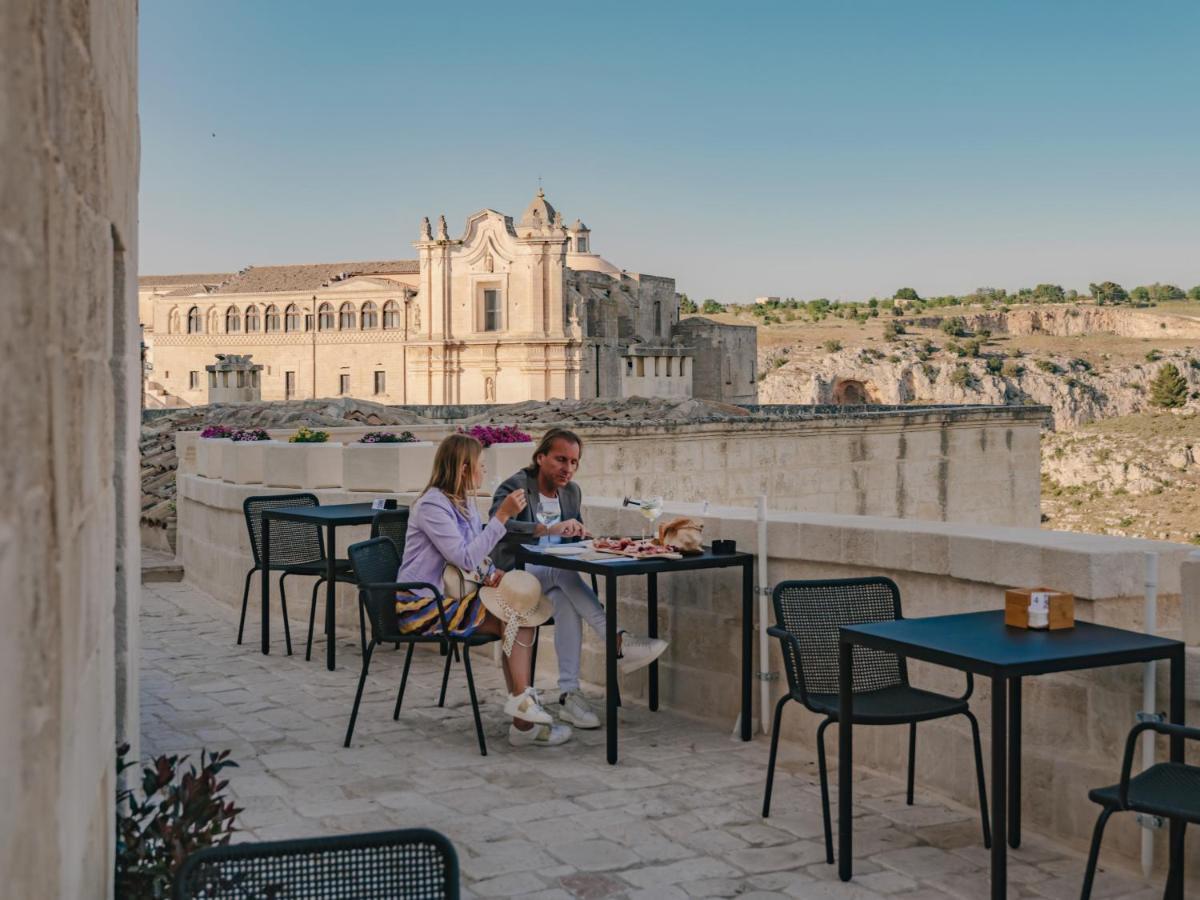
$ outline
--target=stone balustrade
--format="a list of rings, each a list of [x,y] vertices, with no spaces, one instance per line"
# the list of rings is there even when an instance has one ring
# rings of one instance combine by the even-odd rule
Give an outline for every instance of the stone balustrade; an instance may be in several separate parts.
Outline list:
[[[1000,608],[1005,586],[1046,585],[1075,594],[1077,619],[1130,628],[1143,627],[1144,553],[1159,555],[1159,632],[1200,644],[1200,559],[1187,545],[1022,528],[822,513],[771,512],[767,542],[769,581],[883,574],[897,581],[907,617]],[[1141,703],[1141,666],[1027,678],[1024,693],[1024,807],[1027,826],[1084,848],[1096,815],[1087,790],[1116,780],[1124,738]],[[689,715],[733,724],[738,708],[740,598],[736,576],[725,572],[680,573],[660,579],[659,632],[673,642],[661,665],[662,704]],[[250,554],[241,505],[246,496],[285,491],[254,484],[236,484],[183,471],[179,477],[179,554],[189,580],[224,602],[238,604]],[[918,785],[973,806],[976,802],[969,733],[964,720],[922,724],[918,744]],[[867,728],[855,740],[856,757],[862,764],[901,775],[905,761],[906,728]],[[741,549],[756,551],[756,527],[751,509],[719,507],[706,517],[706,538],[733,538]],[[587,499],[584,518],[595,533],[638,533],[642,521],[614,497]],[[619,617],[627,628],[645,630],[645,595],[637,579],[624,579]],[[1104,852],[1136,860],[1140,838],[1130,816],[1112,823]],[[964,675],[915,662],[911,667],[914,684],[948,692],[961,692]],[[812,746],[817,720],[793,704],[784,716],[784,741]],[[1188,649],[1188,722],[1200,719],[1200,645]],[[355,492],[338,488],[314,490],[323,503],[356,502],[387,495],[411,502],[416,492]],[[349,635],[358,629],[352,589],[339,585],[339,621]],[[584,656],[585,677],[597,684],[603,680],[600,647],[589,634]],[[973,703],[985,730],[989,729],[988,683],[977,679]],[[308,592],[298,583],[291,611],[296,623],[303,623]],[[543,644],[539,681],[548,683],[554,664],[550,642]],[[339,556],[350,542],[366,538],[366,528],[339,530]],[[646,682],[635,674],[622,686],[625,696],[637,699]],[[1167,671],[1159,666],[1159,709],[1167,707]],[[251,594],[250,633],[255,634],[259,601],[256,581]],[[770,670],[782,672],[777,647],[771,646]],[[696,506],[668,504],[668,512],[696,513]],[[278,648],[282,640],[276,607],[273,633]],[[777,807],[810,800],[779,796]],[[771,685],[774,699],[784,687],[782,678]],[[485,515],[488,499],[477,499]]]

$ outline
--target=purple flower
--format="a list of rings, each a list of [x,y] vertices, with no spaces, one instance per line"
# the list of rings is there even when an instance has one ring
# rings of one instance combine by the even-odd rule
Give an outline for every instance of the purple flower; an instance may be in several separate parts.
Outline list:
[[[523,443],[531,442],[533,438],[528,434],[521,431],[514,426],[503,425],[497,426],[476,424],[467,430],[460,429],[460,433],[465,433],[479,440],[485,448],[494,444]]]
[[[271,439],[269,435],[264,429],[242,429],[232,432],[231,437],[234,442],[246,442],[267,441]]]
[[[405,431],[398,435],[391,432],[366,432],[358,442],[366,444],[389,443],[405,443],[418,442],[416,436],[410,431]]]
[[[234,430],[230,427],[225,425],[209,425],[201,433],[201,438],[230,438]]]

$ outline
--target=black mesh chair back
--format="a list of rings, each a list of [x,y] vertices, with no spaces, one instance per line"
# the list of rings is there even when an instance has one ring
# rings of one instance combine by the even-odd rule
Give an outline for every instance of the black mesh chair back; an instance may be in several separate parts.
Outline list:
[[[799,646],[798,655],[788,641],[783,644],[785,667],[792,692],[808,707],[808,694],[835,695],[839,692],[839,627],[892,620],[902,618],[899,591],[895,583],[884,576],[866,578],[783,582],[774,589],[773,598],[776,621],[795,638]],[[854,651],[854,693],[874,691],[908,683],[905,663],[894,654],[855,646]]]
[[[391,539],[396,548],[399,558],[403,560],[409,516],[409,512],[407,508],[392,510],[381,510],[376,512],[372,525],[370,537],[386,537]]]
[[[245,843],[202,849],[187,858],[177,874],[173,894],[175,900],[247,900],[254,897],[275,900],[365,900],[369,898],[404,898],[408,900],[459,898],[459,868],[456,852],[447,837],[429,829],[407,829],[364,834],[259,843]]]
[[[350,560],[371,625],[373,640],[377,643],[394,640],[396,631],[395,600],[395,589],[369,589],[368,585],[392,584],[396,582],[400,564],[400,556],[391,538],[381,536],[351,545],[348,550]]]
[[[271,569],[279,569],[291,565],[326,559],[320,526],[308,523],[274,520],[271,525]],[[255,566],[261,566],[262,511],[269,509],[319,506],[319,499],[312,493],[285,494],[247,497],[243,505]]]

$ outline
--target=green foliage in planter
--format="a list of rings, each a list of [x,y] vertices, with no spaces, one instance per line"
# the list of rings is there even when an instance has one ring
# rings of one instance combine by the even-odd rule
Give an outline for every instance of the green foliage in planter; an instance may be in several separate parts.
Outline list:
[[[419,440],[411,431],[405,431],[399,434],[391,432],[370,432],[366,433],[359,439],[358,443],[369,444],[380,444],[413,443]]]
[[[1152,405],[1163,408],[1176,408],[1184,405],[1187,400],[1188,385],[1176,366],[1168,363],[1161,368],[1150,384],[1151,397],[1150,401]]]
[[[328,432],[319,430],[314,430],[307,427],[300,427],[297,432],[289,438],[289,443],[324,443],[328,441],[330,436]]]
[[[202,751],[199,771],[193,764],[181,771],[187,757],[162,755],[143,769],[139,790],[119,788],[116,797],[116,832],[115,895],[126,900],[155,900],[169,896],[175,873],[188,855],[204,847],[227,844],[235,830],[234,819],[243,810],[222,795],[229,783],[218,778],[223,769],[236,766],[227,750],[212,754]],[[117,775],[138,764],[126,758],[130,748],[128,743],[117,747]]]

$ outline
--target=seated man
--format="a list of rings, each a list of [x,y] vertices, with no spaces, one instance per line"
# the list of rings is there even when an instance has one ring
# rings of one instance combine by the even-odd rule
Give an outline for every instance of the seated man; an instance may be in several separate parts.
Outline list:
[[[493,551],[496,567],[507,571],[516,565],[512,543],[559,543],[563,537],[586,537],[581,514],[581,490],[573,480],[579,464],[583,442],[573,431],[555,427],[546,433],[534,452],[532,463],[503,482],[494,494],[492,509],[497,510],[511,492],[524,489],[528,504],[518,515],[511,516],[506,523],[507,537]],[[583,620],[603,638],[605,634],[605,612],[594,591],[576,572],[541,566],[527,566],[527,570],[537,577],[545,594],[554,602],[554,642],[559,664],[559,718],[582,729],[599,728],[600,720],[579,688]],[[627,673],[648,665],[662,655],[668,642],[620,632],[617,649],[620,672]]]

